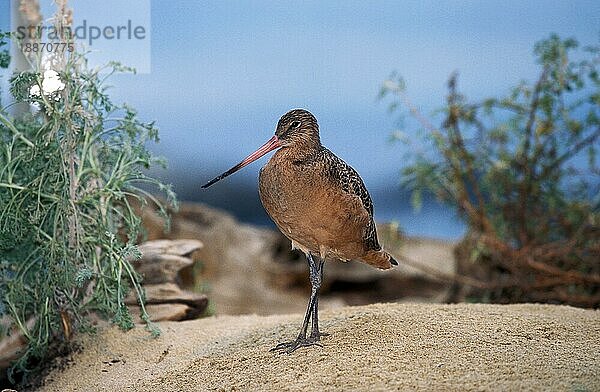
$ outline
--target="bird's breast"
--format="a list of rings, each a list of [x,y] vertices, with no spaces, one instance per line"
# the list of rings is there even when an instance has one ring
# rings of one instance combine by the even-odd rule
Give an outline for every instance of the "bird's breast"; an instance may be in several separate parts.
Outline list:
[[[296,164],[292,161],[279,161],[274,157],[261,169],[259,180],[259,190],[261,201],[265,209],[278,228],[302,250],[317,254],[330,253],[349,260],[362,251],[363,228],[366,219],[370,219],[357,198],[349,195],[331,184],[324,172],[325,168],[318,163],[312,164]]]
[[[302,168],[294,167],[293,163],[289,164],[280,164],[270,161],[260,170],[259,183],[259,189],[261,201],[266,211],[277,224],[295,221],[297,216],[307,212],[311,207],[311,188],[314,188],[314,180],[315,174],[306,168]]]

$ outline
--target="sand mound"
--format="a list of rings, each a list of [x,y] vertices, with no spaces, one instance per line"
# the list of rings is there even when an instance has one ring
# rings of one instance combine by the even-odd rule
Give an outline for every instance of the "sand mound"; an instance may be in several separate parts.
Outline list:
[[[140,327],[125,333],[115,329],[109,329],[94,337],[84,338],[84,351],[75,355],[73,365],[64,371],[53,372],[46,381],[44,391],[189,391],[216,390],[391,390],[395,389],[454,390],[600,390],[600,312],[563,306],[539,305],[455,305],[382,304],[360,307],[349,307],[322,312],[322,330],[332,334],[323,340],[323,347],[302,348],[291,355],[270,353],[269,349],[278,342],[296,336],[302,315],[276,316],[225,316],[191,321],[160,323],[163,334],[154,340]]]

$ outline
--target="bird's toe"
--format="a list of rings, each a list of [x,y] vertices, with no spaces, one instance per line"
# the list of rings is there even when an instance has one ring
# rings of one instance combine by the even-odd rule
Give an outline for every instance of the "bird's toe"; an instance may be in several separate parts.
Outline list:
[[[269,351],[274,352],[278,352],[291,354],[299,348],[303,347],[316,346],[323,347],[319,340],[319,336],[315,337],[311,336],[307,338],[299,337],[293,341],[280,343],[274,347]],[[320,334],[320,336],[324,336],[326,334]]]

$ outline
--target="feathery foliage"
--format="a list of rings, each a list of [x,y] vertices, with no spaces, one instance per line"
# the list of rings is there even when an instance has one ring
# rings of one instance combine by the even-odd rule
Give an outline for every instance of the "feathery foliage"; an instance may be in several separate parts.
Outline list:
[[[114,73],[132,70],[113,62],[104,69],[88,69],[85,54],[74,52],[66,57],[64,68],[57,71],[65,88],[46,94],[43,89],[43,72],[34,67],[33,71],[15,74],[11,79],[11,93],[17,103],[32,105],[38,109],[11,117],[6,108],[0,109],[0,317],[8,317],[14,327],[26,337],[28,346],[14,369],[27,372],[36,361],[46,357],[52,344],[68,341],[75,330],[89,327],[88,317],[92,312],[110,318],[123,329],[133,328],[133,320],[123,300],[130,290],[134,290],[142,309],[141,316],[152,333],[157,335],[158,331],[150,322],[143,305],[144,299],[139,277],[129,261],[141,256],[135,245],[140,233],[140,220],[130,202],[152,200],[166,216],[164,207],[147,189],[152,185],[165,193],[170,203],[175,203],[174,194],[169,187],[146,175],[144,170],[158,162],[144,146],[150,141],[158,141],[158,132],[153,122],[142,122],[132,108],[113,103],[107,93],[106,79]],[[32,86],[39,86],[39,93],[32,95]]]
[[[386,81],[381,96],[391,93],[395,98],[392,109],[402,106],[407,107],[424,129],[426,150],[409,156],[410,164],[404,168],[405,184],[413,193],[413,201],[418,206],[422,192],[429,192],[456,208],[468,224],[470,231],[463,245],[466,263],[462,263],[463,272],[474,275],[483,282],[480,288],[468,292],[471,297],[497,302],[534,301],[557,302],[596,307],[600,305],[600,173],[597,153],[600,139],[600,51],[599,47],[587,47],[578,52],[578,41],[552,36],[535,44],[534,52],[541,71],[536,83],[520,82],[506,97],[486,99],[480,102],[471,102],[458,92],[456,74],[449,78],[447,104],[439,113],[442,117],[439,127],[419,112],[404,96],[404,81],[400,78]]]

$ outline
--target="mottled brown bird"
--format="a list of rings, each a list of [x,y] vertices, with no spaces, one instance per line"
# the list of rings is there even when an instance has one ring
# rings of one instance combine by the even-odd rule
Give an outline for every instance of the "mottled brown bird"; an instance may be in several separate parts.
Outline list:
[[[291,240],[292,246],[304,252],[308,261],[312,290],[302,329],[294,341],[282,343],[271,349],[292,352],[301,346],[320,345],[321,336],[327,335],[319,331],[318,318],[318,296],[323,274],[323,268],[325,259],[358,260],[381,269],[388,269],[397,264],[396,260],[380,246],[373,217],[373,206],[371,198],[359,174],[351,167],[321,144],[317,120],[309,111],[301,109],[294,109],[285,114],[278,122],[275,134],[268,142],[231,169],[201,187],[206,188],[240,169],[273,150],[279,149],[261,170],[259,178],[259,193],[264,208],[283,234]],[[307,336],[308,324],[312,321],[311,333]]]

